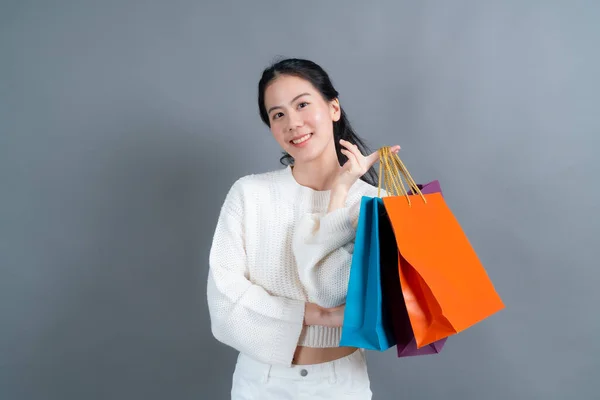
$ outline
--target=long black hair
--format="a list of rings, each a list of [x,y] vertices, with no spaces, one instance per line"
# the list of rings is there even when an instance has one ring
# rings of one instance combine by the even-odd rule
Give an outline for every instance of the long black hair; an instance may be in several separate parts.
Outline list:
[[[270,83],[276,78],[281,75],[286,75],[295,76],[304,79],[312,84],[321,94],[326,101],[331,101],[338,98],[339,94],[333,85],[328,75],[324,69],[312,61],[303,59],[292,58],[279,61],[264,70],[258,85],[258,102],[260,117],[265,124],[270,127],[270,122],[264,101],[265,90]],[[343,139],[356,145],[364,155],[369,155],[371,151],[353,129],[346,115],[345,111],[341,107],[341,118],[337,121],[333,122],[333,132],[336,151],[339,163],[342,165],[347,161],[347,157],[340,151],[342,147],[338,140]],[[372,166],[360,179],[372,185],[377,186],[378,182],[378,174]],[[280,160],[281,164],[286,165],[293,164],[294,161],[292,156],[285,152]]]

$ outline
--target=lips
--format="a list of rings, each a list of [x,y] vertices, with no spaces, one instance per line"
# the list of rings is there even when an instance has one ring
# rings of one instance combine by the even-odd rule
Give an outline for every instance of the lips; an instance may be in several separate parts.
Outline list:
[[[290,143],[297,146],[298,145],[300,145],[304,143],[312,137],[312,133],[308,133],[308,134],[300,136],[295,137],[294,139],[290,140]]]

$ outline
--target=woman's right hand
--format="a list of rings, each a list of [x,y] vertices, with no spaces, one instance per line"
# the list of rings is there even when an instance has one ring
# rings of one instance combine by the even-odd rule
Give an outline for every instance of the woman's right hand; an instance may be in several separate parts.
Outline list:
[[[344,147],[339,151],[345,155],[348,159],[340,169],[340,171],[333,184],[332,192],[340,192],[347,193],[356,181],[369,171],[368,170],[380,159],[379,151],[375,151],[368,155],[363,155],[360,149],[354,144],[346,140],[340,139],[340,145]],[[399,152],[401,148],[398,144],[390,148],[390,151],[395,154]]]
[[[305,316],[304,321],[305,325],[317,325],[331,327],[341,327],[343,323],[345,304],[332,308],[324,308],[314,303],[306,303],[305,310]]]

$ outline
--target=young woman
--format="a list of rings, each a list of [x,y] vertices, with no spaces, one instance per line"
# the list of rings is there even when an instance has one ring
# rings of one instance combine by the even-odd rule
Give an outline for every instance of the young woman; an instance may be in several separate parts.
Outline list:
[[[377,176],[373,168],[379,157],[377,152],[370,153],[350,126],[328,75],[320,66],[308,60],[286,59],[265,69],[258,86],[258,104],[261,118],[284,151],[281,161],[285,168],[265,173],[248,175],[238,179],[229,190],[220,213],[211,249],[207,292],[212,331],[217,340],[239,351],[231,392],[232,399],[313,399],[368,399],[372,397],[364,350],[339,346],[347,286],[361,196],[377,196]],[[394,146],[391,151],[398,152],[400,146]]]

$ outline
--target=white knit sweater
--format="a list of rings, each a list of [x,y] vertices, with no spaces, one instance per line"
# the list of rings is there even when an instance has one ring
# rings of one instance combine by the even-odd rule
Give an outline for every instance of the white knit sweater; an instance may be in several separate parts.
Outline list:
[[[312,347],[338,347],[342,329],[319,326],[304,326],[304,302],[313,302],[325,307],[335,307],[345,302],[357,220],[362,196],[377,197],[377,188],[359,180],[353,185],[348,195],[345,207],[326,214],[331,191],[317,191],[298,184],[289,166],[276,171],[245,176],[237,180],[230,188],[220,212],[210,252],[207,296],[212,332],[216,339],[255,359],[271,364],[291,365],[296,345]]]

